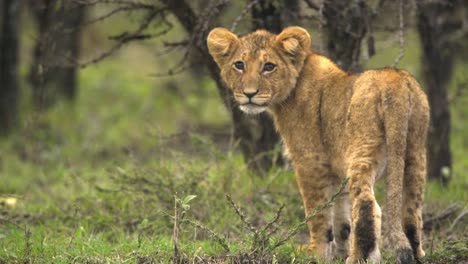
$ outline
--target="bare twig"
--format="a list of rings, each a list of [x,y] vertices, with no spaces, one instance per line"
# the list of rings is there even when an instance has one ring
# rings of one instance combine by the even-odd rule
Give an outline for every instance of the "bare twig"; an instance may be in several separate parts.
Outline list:
[[[424,228],[427,229],[432,227],[432,225],[447,219],[457,213],[460,209],[460,205],[456,204],[454,204],[438,215],[434,216],[429,218],[424,221]]]
[[[458,223],[459,222],[468,215],[468,209],[466,209],[462,211],[454,220],[450,226],[448,230],[451,231],[454,229],[454,228]]]
[[[172,29],[172,24],[164,18],[165,13],[166,9],[155,9],[147,13],[147,15],[142,21],[138,28],[132,32],[124,32],[116,36],[112,36],[109,38],[118,42],[109,49],[98,56],[85,62],[77,63],[82,69],[92,64],[97,63],[110,56],[115,52],[121,48],[126,44],[132,41],[145,40],[149,38],[156,37],[166,34]],[[159,14],[162,18],[162,21],[169,27],[156,34],[142,34]],[[69,59],[73,60],[74,58]]]
[[[76,4],[83,6],[87,6],[106,5],[121,5],[133,8],[140,8],[153,9],[156,7],[153,5],[147,3],[150,1],[142,1],[122,0],[70,0]]]
[[[238,24],[247,13],[248,12],[252,9],[252,7],[258,3],[258,0],[251,0],[244,8],[241,13],[233,22],[230,29],[231,32],[234,32],[237,27]]]
[[[181,64],[175,66],[164,72],[160,72],[151,74],[148,76],[157,78],[161,77],[165,77],[172,76],[180,74],[194,66],[192,65],[184,65],[185,63],[185,59],[181,59]]]
[[[87,21],[83,22],[82,26],[83,25],[84,26],[100,22],[108,18],[120,13],[125,12],[132,10],[139,9],[137,8],[130,8],[127,6],[123,6],[112,10],[104,14],[94,18],[90,19]]]
[[[392,65],[392,67],[396,67],[404,56],[405,50],[405,42],[404,29],[405,31],[404,24],[404,17],[403,4],[403,0],[399,0],[399,40],[400,48],[399,53],[397,57],[394,61]]]
[[[322,4],[324,3],[320,4],[320,6],[315,3],[311,0],[304,0],[308,6],[308,7],[317,11],[318,11],[322,8],[321,5],[324,5]]]
[[[173,260],[175,264],[179,263],[179,257],[180,259],[179,250],[179,245],[178,245],[180,229],[179,228],[179,216],[177,202],[177,198],[178,197],[174,196],[174,219],[173,234],[174,254]]]

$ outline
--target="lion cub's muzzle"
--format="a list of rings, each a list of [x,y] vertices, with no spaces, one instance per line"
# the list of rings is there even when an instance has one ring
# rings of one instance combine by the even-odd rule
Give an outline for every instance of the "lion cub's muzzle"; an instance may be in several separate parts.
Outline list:
[[[244,112],[248,114],[258,114],[266,110],[269,103],[270,103],[271,95],[261,94],[258,90],[254,92],[250,92],[236,93],[234,95],[235,99],[239,105],[240,109]]]

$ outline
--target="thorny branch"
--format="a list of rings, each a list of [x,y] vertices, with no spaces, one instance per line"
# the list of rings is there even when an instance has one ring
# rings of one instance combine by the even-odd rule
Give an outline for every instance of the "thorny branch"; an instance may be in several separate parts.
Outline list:
[[[226,239],[207,227],[205,226],[204,226],[198,222],[190,220],[191,219],[183,219],[182,222],[187,223],[206,232],[207,233],[217,241],[223,248],[226,252],[230,252],[230,249],[226,240]]]
[[[246,224],[246,225],[250,230],[251,232],[256,233],[257,233],[257,229],[248,221],[247,222],[246,217],[245,215],[237,205],[235,204],[230,195],[226,195],[226,197],[228,201],[235,211],[236,213],[239,217],[242,222]]]

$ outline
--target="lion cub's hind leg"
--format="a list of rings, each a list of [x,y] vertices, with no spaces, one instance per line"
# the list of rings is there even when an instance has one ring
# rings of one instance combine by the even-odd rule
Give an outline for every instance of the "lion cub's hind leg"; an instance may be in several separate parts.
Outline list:
[[[426,155],[425,144],[429,117],[425,115],[417,117],[411,117],[409,123],[407,146],[406,160],[404,176],[403,197],[403,227],[406,235],[411,245],[414,255],[418,258],[424,257],[425,253],[422,247],[422,234],[423,224],[422,215],[423,199],[426,171]]]
[[[380,167],[383,161],[379,160],[385,143],[384,138],[384,133],[381,126],[380,117],[376,107],[376,97],[370,97],[366,95],[372,95],[372,89],[364,90],[356,91],[364,94],[356,94],[356,101],[351,103],[348,115],[346,127],[346,132],[347,145],[345,154],[346,170],[346,176],[349,177],[349,188],[352,204],[352,220],[350,250],[346,263],[360,263],[367,261],[374,263],[378,263],[381,259],[378,240],[380,240],[381,228],[381,210],[375,198],[373,189],[375,180]],[[367,100],[363,101],[358,99],[365,95]]]
[[[367,143],[361,142],[360,146],[369,149],[366,151],[359,151],[361,150],[350,151],[350,156],[347,175],[350,177],[349,187],[352,201],[352,220],[350,248],[349,256],[345,262],[349,264],[354,263],[360,263],[367,260],[373,263],[379,263],[381,258],[378,242],[380,238],[381,230],[381,210],[375,198],[373,190],[374,181],[377,173],[378,162],[375,159],[375,150],[379,148],[379,144],[376,145],[372,142]],[[371,155],[368,156],[361,156],[366,152]]]
[[[387,232],[384,240],[388,248],[396,255],[397,263],[402,264],[408,264],[413,263],[414,259],[413,251],[410,243],[403,229],[403,214],[408,208],[403,199],[405,174],[412,165],[408,166],[404,164],[409,161],[411,164],[411,159],[407,160],[407,150],[412,151],[412,149],[407,149],[408,145],[409,136],[410,126],[410,104],[409,95],[405,89],[391,89],[383,93],[383,97],[388,99],[383,101],[383,122],[385,130],[385,136],[387,153],[386,184],[386,230]],[[415,206],[414,204],[409,206]]]

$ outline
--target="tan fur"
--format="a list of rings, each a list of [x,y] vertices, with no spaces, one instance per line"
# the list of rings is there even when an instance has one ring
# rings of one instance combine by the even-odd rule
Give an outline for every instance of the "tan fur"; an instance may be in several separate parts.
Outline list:
[[[379,242],[381,226],[381,211],[375,199],[373,188],[375,180],[385,171],[387,184],[386,229],[388,233],[384,236],[388,243],[388,249],[393,251],[400,263],[411,263],[413,256],[422,257],[422,207],[426,168],[425,145],[429,119],[429,108],[426,97],[417,83],[407,72],[394,69],[371,70],[358,74],[347,74],[325,57],[312,53],[310,37],[305,28],[291,27],[276,35],[261,30],[239,38],[227,30],[218,28],[211,31],[207,42],[210,53],[220,68],[222,77],[233,93],[236,101],[246,113],[270,112],[281,135],[293,164],[306,215],[310,215],[317,206],[327,200],[342,178],[349,177],[349,193],[340,198],[332,210],[322,211],[308,223],[311,239],[310,248],[320,258],[347,257],[347,263],[356,263],[366,259],[375,262],[380,262]],[[263,68],[266,62],[276,64],[274,71],[266,72]],[[245,66],[243,70],[235,69],[234,63],[240,61]],[[255,94],[249,99],[248,94]]]

